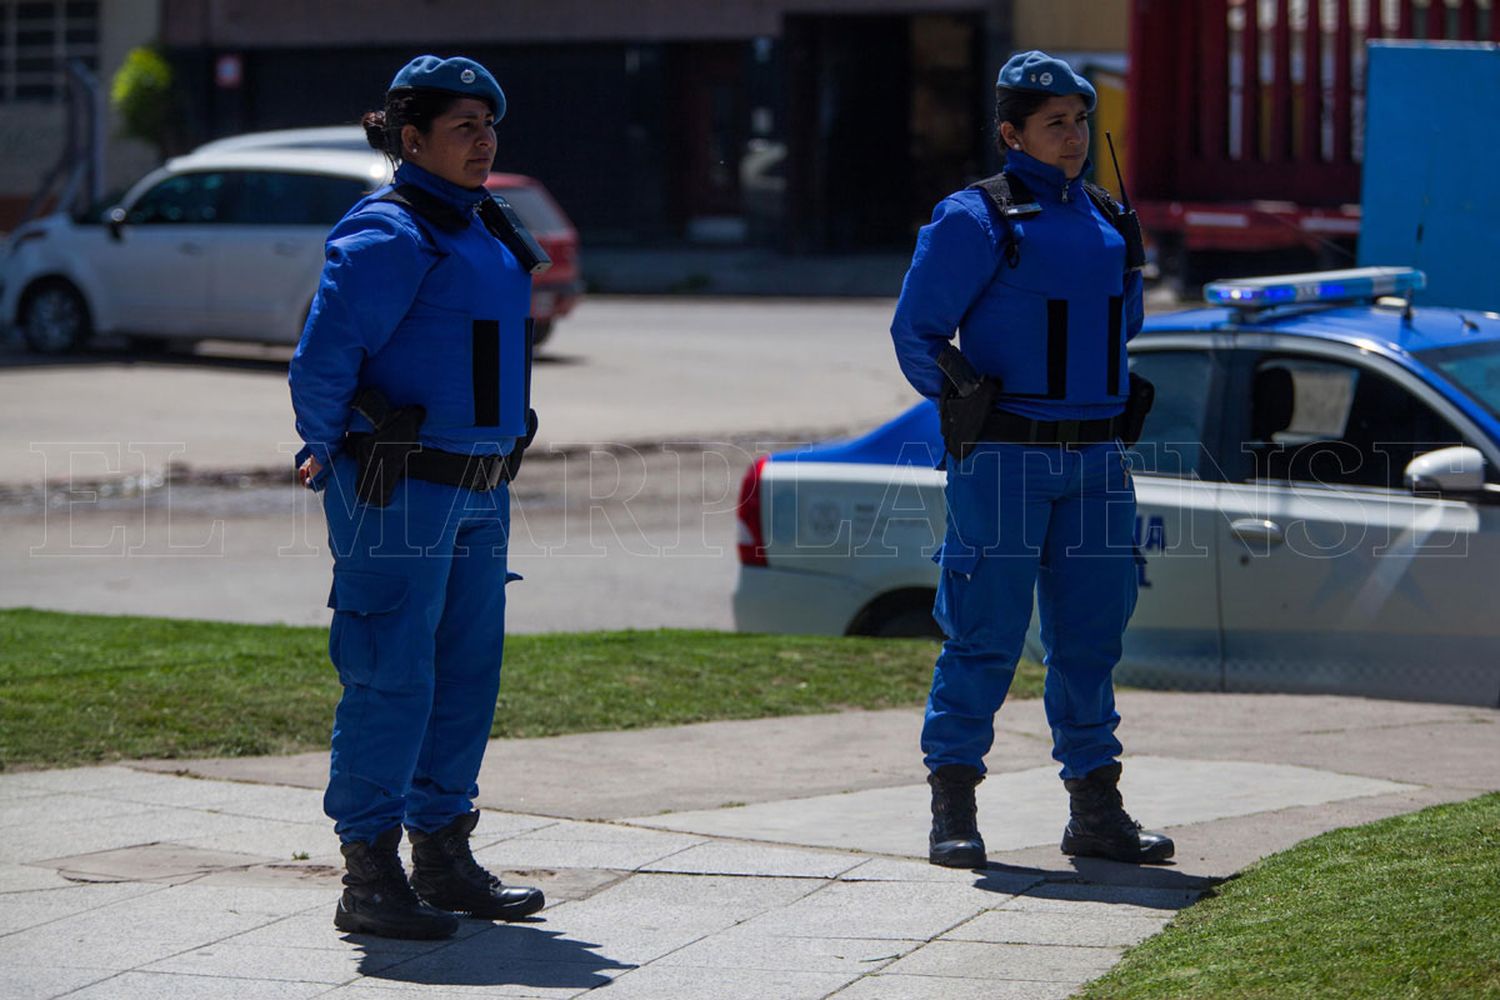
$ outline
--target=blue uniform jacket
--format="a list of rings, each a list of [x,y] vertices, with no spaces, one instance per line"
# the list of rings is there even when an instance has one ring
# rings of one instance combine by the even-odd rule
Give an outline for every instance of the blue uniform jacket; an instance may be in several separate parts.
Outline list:
[[[526,429],[530,375],[527,327],[531,294],[530,276],[473,213],[488,192],[456,186],[408,162],[396,170],[396,183],[412,183],[470,214],[469,228],[456,234],[445,233],[401,206],[376,200],[391,189],[384,187],[357,203],[329,233],[321,282],[291,364],[289,378],[297,431],[305,445],[295,462],[316,454],[326,473],[346,431],[370,431],[370,425],[350,408],[356,390],[369,385],[381,391],[393,407],[420,403],[427,411],[420,435],[422,446],[467,454],[506,454]]]
[[[977,370],[1000,378],[1003,393],[996,407],[1036,420],[1102,419],[1120,413],[1129,390],[1125,343],[1139,331],[1143,321],[1142,280],[1138,271],[1124,274],[1124,241],[1086,195],[1081,178],[1068,182],[1062,171],[1020,152],[1009,152],[1006,170],[1022,179],[1042,208],[1040,215],[1012,223],[1019,243],[1020,264],[1012,269],[1003,258],[1004,228],[986,193],[966,188],[938,203],[931,223],[921,229],[891,327],[895,350],[904,373],[920,394],[936,400],[945,381],[934,360],[957,330],[960,348]]]

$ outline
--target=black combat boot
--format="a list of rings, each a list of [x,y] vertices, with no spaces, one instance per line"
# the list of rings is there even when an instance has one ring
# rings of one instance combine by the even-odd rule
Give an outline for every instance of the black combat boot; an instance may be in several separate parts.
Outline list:
[[[1175,849],[1173,841],[1163,834],[1145,830],[1124,811],[1118,785],[1122,765],[1114,763],[1094,770],[1081,779],[1063,779],[1070,796],[1070,820],[1062,836],[1061,849],[1064,854],[1100,857],[1128,863],[1156,863],[1172,858]]]
[[[976,768],[952,764],[939,767],[927,777],[932,791],[931,809],[933,818],[929,841],[929,859],[931,864],[955,868],[982,868],[986,863],[985,847],[977,827],[975,788],[984,778]]]
[[[397,852],[402,827],[395,826],[376,837],[374,841],[346,843],[340,847],[346,862],[345,889],[336,909],[335,926],[344,932],[373,934],[386,937],[414,939],[442,939],[456,933],[460,921],[452,914],[435,909],[420,900],[408,882]]]
[[[546,900],[541,890],[527,887],[507,887],[477,863],[471,852],[469,838],[479,818],[478,811],[459,816],[441,829],[429,833],[408,829],[413,861],[412,886],[423,899],[434,906],[483,918],[511,921],[524,918],[542,909]]]

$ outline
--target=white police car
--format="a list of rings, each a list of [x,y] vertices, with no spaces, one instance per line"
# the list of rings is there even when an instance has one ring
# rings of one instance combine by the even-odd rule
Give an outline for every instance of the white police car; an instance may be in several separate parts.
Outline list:
[[[1139,604],[1127,633],[1119,677],[1134,684],[1225,690],[1333,692],[1500,705],[1500,330],[1500,315],[1420,305],[1423,274],[1407,269],[1367,268],[1214,284],[1205,289],[1210,308],[1150,318],[1130,347],[1131,367],[1155,383],[1157,400],[1132,458],[1138,501],[1137,544],[1144,556]],[[929,613],[939,573],[930,558],[944,534],[942,450],[935,408],[925,401],[862,438],[763,457],[748,471],[741,489],[740,573],[733,607],[740,630],[875,635],[937,634]],[[1028,650],[1041,655],[1034,620]]]

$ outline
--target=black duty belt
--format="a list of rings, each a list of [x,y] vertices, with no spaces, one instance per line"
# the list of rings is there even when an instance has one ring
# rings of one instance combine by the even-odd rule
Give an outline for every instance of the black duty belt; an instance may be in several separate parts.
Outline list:
[[[981,441],[1064,445],[1098,443],[1114,440],[1124,433],[1126,422],[1124,414],[1109,418],[1085,420],[1041,421],[1002,411],[993,411],[986,419],[978,437]]]
[[[467,455],[423,447],[412,451],[405,456],[404,466],[405,474],[411,478],[446,485],[463,487],[478,492],[487,492],[509,482],[509,467],[501,455]],[[351,441],[350,453],[357,453],[352,443],[359,438],[369,436],[351,431],[347,436]]]

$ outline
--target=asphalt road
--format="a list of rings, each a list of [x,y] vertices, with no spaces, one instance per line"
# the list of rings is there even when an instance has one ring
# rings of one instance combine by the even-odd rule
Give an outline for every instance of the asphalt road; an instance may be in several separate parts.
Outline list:
[[[558,331],[536,368],[534,398],[544,424],[514,495],[512,567],[527,579],[509,588],[509,624],[516,631],[643,627],[732,628],[729,604],[736,572],[734,510],[740,476],[756,452],[876,425],[917,400],[896,367],[887,332],[890,301],[767,301],[599,298],[587,302]],[[312,495],[280,482],[295,448],[285,384],[286,349],[211,344],[194,355],[144,360],[105,350],[48,364],[16,352],[0,360],[0,606],[314,624],[326,621],[329,564],[320,505]]]

